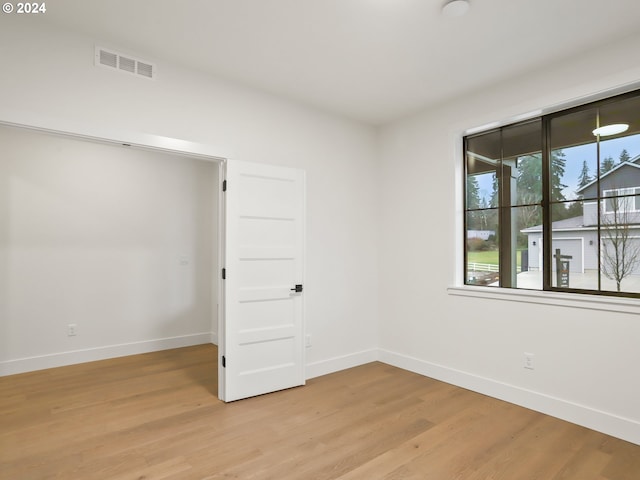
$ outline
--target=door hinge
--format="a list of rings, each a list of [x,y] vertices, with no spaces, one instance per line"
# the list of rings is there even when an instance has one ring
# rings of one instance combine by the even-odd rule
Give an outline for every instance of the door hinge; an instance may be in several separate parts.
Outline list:
[[[223,354],[222,359],[222,367],[225,368],[226,368],[226,358]]]
[[[226,268],[223,268],[222,271],[222,278],[223,280],[226,279]]]
[[[223,180],[222,187],[222,191],[225,192],[227,191],[227,180]]]

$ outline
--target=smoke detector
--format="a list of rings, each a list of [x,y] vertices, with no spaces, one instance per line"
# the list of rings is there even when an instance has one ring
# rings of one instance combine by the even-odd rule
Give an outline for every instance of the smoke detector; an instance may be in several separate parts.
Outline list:
[[[470,4],[468,0],[449,0],[442,8],[442,12],[444,16],[449,17],[458,17],[463,15],[470,9]]]

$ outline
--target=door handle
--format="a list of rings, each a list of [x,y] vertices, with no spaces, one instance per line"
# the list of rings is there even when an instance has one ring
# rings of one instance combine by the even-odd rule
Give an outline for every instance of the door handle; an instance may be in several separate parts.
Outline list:
[[[294,292],[299,293],[303,291],[303,285],[301,284],[297,284],[296,283],[295,288],[289,289],[292,291],[296,291]]]

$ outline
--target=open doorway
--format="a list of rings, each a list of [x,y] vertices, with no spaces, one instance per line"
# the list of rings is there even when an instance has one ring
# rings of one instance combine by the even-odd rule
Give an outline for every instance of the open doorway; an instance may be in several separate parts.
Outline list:
[[[5,375],[70,364],[217,341],[218,330],[220,162],[214,158],[68,136],[0,124],[0,142],[3,146],[0,161],[0,304],[0,375]]]

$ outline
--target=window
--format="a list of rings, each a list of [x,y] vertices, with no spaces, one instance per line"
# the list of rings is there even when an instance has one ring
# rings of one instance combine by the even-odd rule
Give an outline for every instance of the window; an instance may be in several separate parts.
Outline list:
[[[465,137],[464,142],[465,160],[465,283],[470,285],[640,297],[640,90],[620,96]]]
[[[640,210],[640,199],[635,195],[640,193],[640,187],[635,188],[624,188],[605,190],[603,191],[604,201],[604,213],[613,213],[618,210],[622,210],[630,212]]]

